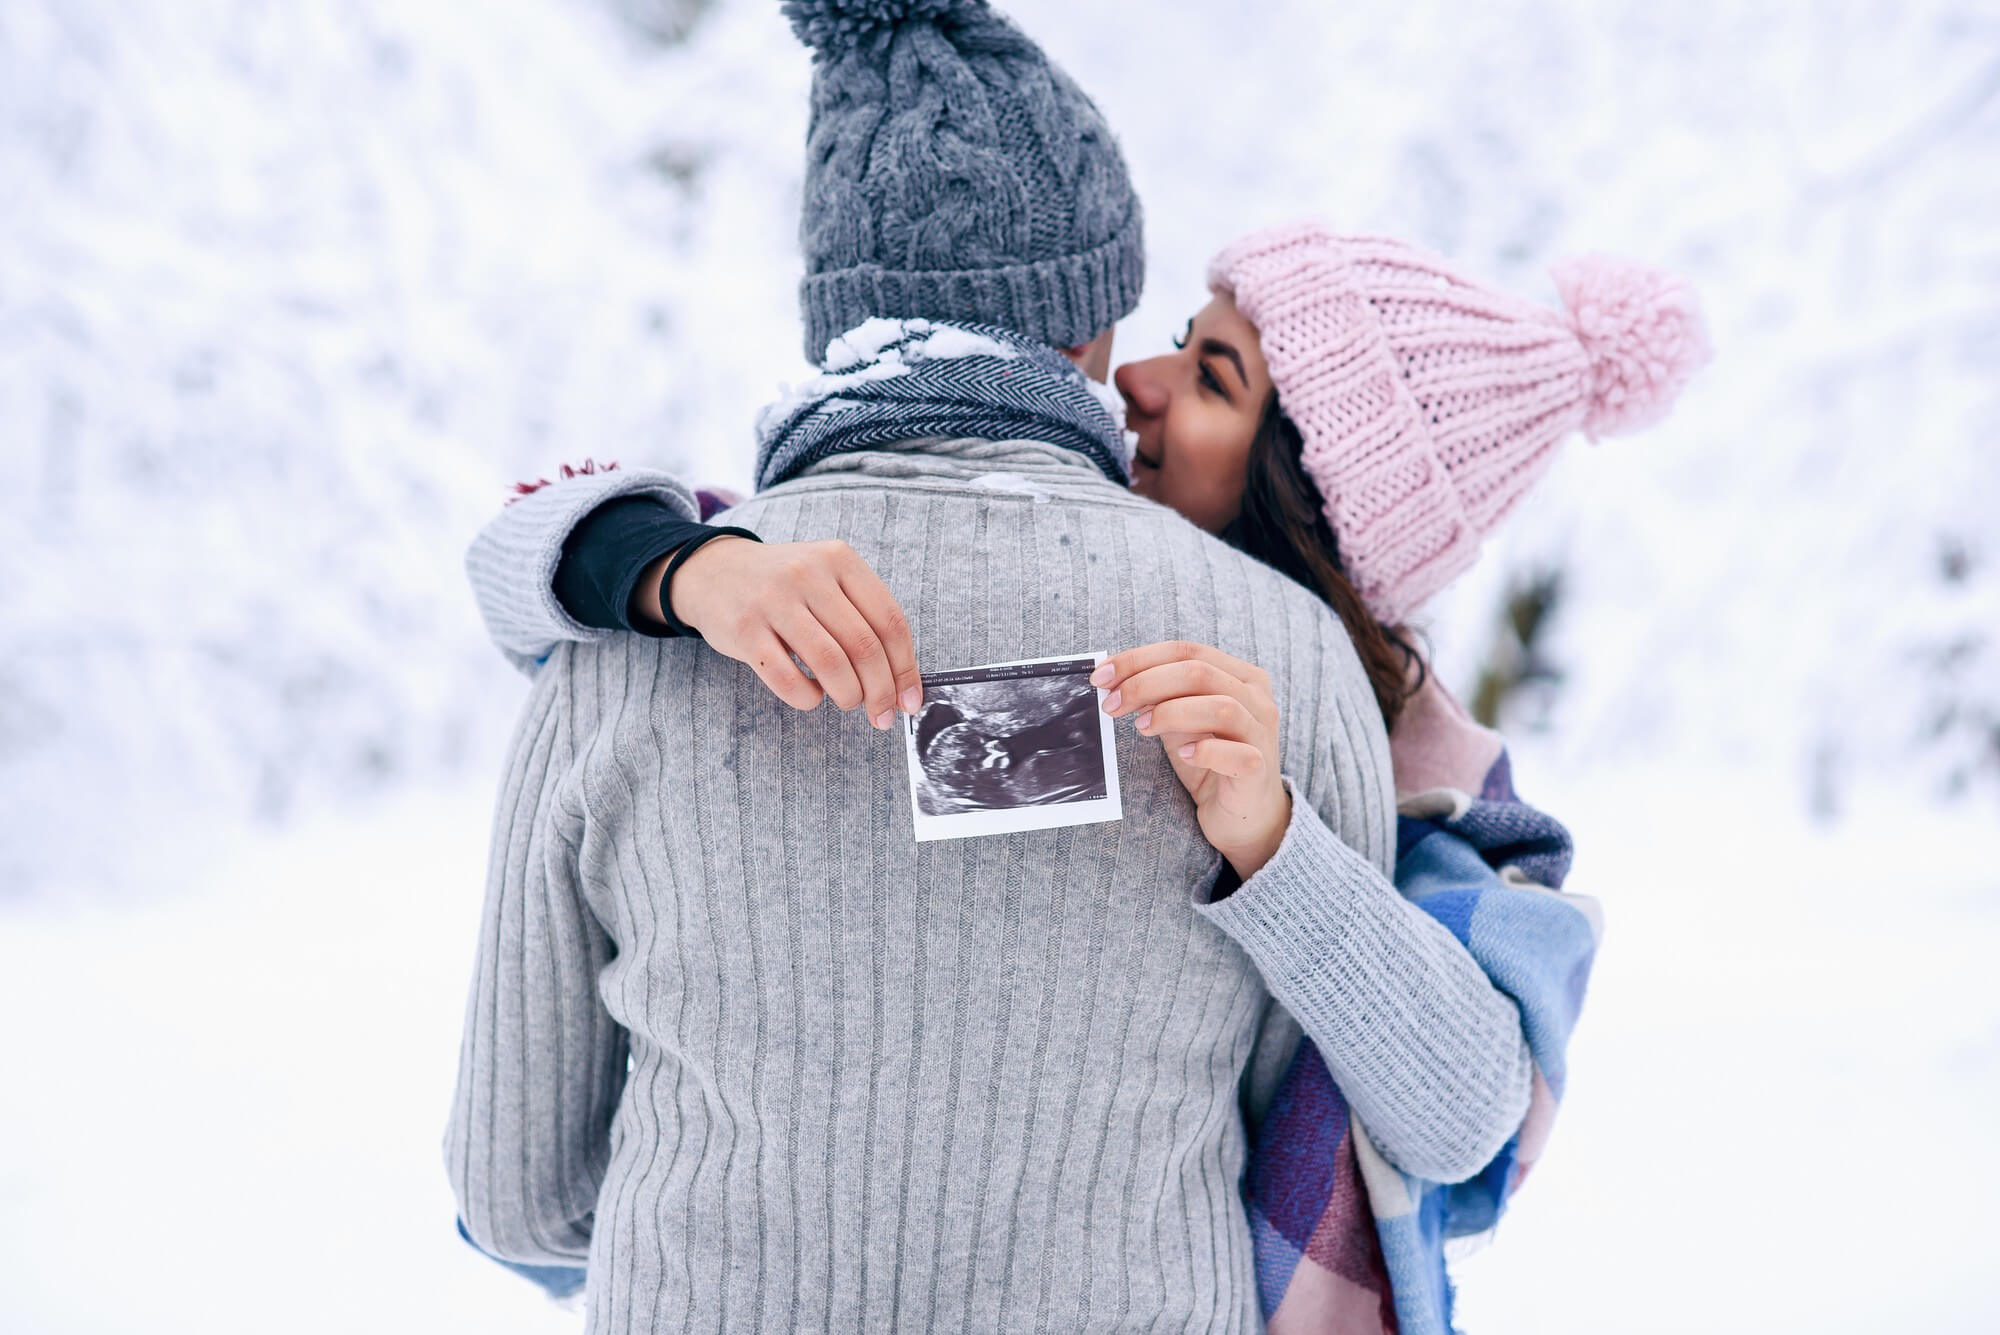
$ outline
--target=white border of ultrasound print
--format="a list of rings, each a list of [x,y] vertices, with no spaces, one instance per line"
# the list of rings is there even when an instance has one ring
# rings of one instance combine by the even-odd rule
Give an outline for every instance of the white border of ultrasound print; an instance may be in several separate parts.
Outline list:
[[[1102,798],[1048,805],[934,815],[923,814],[918,803],[918,783],[922,771],[916,752],[914,718],[903,716],[903,731],[915,836],[918,842],[982,836],[1120,820],[1122,813],[1114,727],[1116,721],[1100,708],[1106,693],[1103,688],[1093,688],[1100,706],[1097,712],[1107,793]],[[1109,655],[1095,651],[972,666],[952,671],[976,671],[1034,664],[1090,659],[1095,666]]]

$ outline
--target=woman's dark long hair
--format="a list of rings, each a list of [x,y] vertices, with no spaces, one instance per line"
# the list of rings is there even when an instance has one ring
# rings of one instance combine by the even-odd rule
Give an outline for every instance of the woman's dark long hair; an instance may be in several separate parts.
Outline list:
[[[1369,612],[1343,569],[1336,539],[1323,513],[1323,499],[1301,463],[1302,436],[1280,409],[1275,391],[1268,401],[1249,453],[1240,514],[1219,535],[1224,541],[1281,572],[1322,598],[1341,618],[1370,681],[1386,727],[1393,728],[1406,702],[1422,685],[1422,660],[1410,641],[1408,629],[1379,623]],[[1409,672],[1413,660],[1420,673],[1412,683]]]

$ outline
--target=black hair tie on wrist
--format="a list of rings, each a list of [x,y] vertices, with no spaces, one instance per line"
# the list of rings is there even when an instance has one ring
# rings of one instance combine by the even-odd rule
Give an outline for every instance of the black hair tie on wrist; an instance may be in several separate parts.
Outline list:
[[[670,595],[672,580],[684,562],[706,543],[723,536],[733,536],[761,542],[761,538],[755,533],[740,527],[719,526],[710,528],[682,544],[670,561],[661,579],[659,587],[662,618],[670,634],[703,639],[699,631],[681,621],[672,609]]]

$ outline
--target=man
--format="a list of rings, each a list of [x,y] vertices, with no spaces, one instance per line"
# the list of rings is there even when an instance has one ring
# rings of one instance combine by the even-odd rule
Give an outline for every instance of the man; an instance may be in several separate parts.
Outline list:
[[[1142,274],[1138,203],[1097,109],[1033,44],[982,3],[856,1],[787,6],[817,55],[804,222],[807,345],[844,389],[766,420],[757,495],[729,517],[765,540],[841,539],[881,575],[931,662],[948,667],[1184,639],[1218,646],[1267,670],[1279,705],[1293,819],[1276,854],[1228,897],[1216,900],[1219,862],[1158,745],[1120,729],[1122,821],[918,845],[899,742],[832,711],[793,712],[741,665],[684,638],[604,637],[555,649],[540,672],[506,768],[446,1161],[467,1230],[484,1249],[522,1264],[589,1264],[589,1323],[597,1330],[1258,1330],[1260,1319],[1240,1182],[1247,1126],[1300,1040],[1280,1005],[1317,988],[1313,1037],[1328,1052],[1424,1075],[1369,1082],[1388,1091],[1367,1124],[1392,1159],[1477,1103],[1504,1139],[1521,1110],[1488,1086],[1525,1081],[1517,1016],[1452,939],[1391,889],[1393,798],[1381,718],[1339,622],[1311,594],[1125,489],[1121,433],[1057,348],[1103,377],[1112,325],[1136,303]],[[565,618],[552,587],[562,532],[615,496],[649,490],[695,517],[691,500],[653,474],[612,475],[536,492],[474,551],[473,576],[535,595],[495,631],[528,649],[537,619]],[[1038,434],[967,426],[1032,420]]]

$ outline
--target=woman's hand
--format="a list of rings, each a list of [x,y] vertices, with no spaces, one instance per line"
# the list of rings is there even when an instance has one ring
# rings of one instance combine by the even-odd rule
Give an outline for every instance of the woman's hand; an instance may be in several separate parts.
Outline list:
[[[734,536],[708,540],[678,570],[668,596],[674,613],[719,652],[751,666],[770,689],[793,708],[811,710],[829,695],[842,711],[863,705],[876,729],[888,729],[898,703],[909,714],[921,706],[921,682],[908,623],[895,598],[871,567],[842,540],[767,545]],[[639,587],[651,601],[646,613],[659,622],[659,585],[671,552],[641,574]],[[809,679],[792,660],[794,652],[813,674]]]
[[[1281,844],[1291,816],[1291,798],[1280,779],[1278,743],[1279,716],[1266,672],[1210,646],[1171,640],[1141,647],[1107,658],[1092,675],[1093,684],[1110,689],[1103,708],[1116,718],[1131,714],[1140,733],[1161,738],[1171,765],[1194,799],[1202,832],[1245,881],[1262,867]]]

